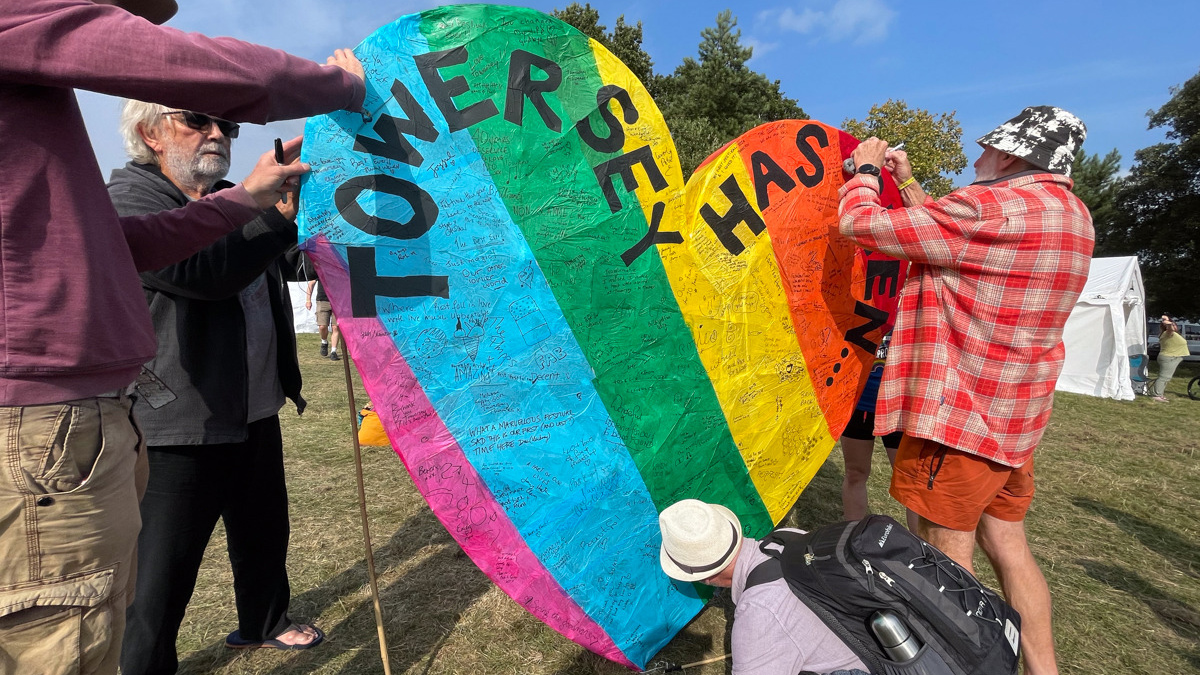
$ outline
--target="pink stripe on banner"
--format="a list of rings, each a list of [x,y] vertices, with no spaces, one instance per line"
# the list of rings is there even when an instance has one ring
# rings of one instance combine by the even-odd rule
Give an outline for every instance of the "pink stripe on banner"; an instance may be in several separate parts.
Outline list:
[[[494,583],[534,616],[575,642],[608,659],[636,669],[605,632],[568,596],[530,549],[474,469],[450,431],[446,428],[379,318],[352,318],[350,308],[350,285],[344,260],[322,235],[306,243],[330,298],[341,332],[373,403],[394,448],[436,516],[467,554]]]

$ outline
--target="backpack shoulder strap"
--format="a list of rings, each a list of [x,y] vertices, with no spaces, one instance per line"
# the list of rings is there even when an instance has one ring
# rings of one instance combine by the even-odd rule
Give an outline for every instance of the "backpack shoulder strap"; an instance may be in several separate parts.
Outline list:
[[[771,558],[764,561],[754,568],[747,577],[743,592],[755,586],[771,582],[783,578],[782,568],[780,562],[777,558]]]

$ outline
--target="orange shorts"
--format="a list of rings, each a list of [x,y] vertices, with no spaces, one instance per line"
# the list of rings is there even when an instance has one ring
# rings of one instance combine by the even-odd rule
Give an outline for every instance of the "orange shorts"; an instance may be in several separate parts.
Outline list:
[[[937,525],[960,531],[974,531],[983,513],[1002,520],[1015,522],[1023,520],[1034,495],[1033,459],[1017,469],[931,441],[904,435],[894,462],[890,493],[894,498],[909,509]]]

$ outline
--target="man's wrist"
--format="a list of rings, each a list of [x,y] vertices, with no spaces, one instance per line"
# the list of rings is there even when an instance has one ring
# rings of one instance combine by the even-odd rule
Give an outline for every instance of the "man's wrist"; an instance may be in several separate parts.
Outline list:
[[[869,176],[875,178],[877,182],[878,193],[882,195],[883,191],[883,182],[881,172],[877,165],[869,164],[864,164],[856,167],[856,174],[862,176]]]
[[[847,183],[844,189],[850,189],[865,188],[878,195],[882,196],[882,179],[868,174],[856,174]],[[860,178],[865,179],[855,183],[854,181]],[[865,180],[867,179],[875,179],[873,180]]]
[[[914,177],[910,176],[908,179],[902,182],[897,186],[898,190],[902,190],[912,185],[916,182]]]

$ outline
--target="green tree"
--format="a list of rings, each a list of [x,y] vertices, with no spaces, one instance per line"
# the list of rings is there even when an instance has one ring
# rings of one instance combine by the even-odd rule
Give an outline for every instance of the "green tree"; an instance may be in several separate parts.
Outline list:
[[[935,198],[943,196],[953,190],[953,182],[945,173],[960,174],[968,163],[961,144],[962,130],[954,111],[935,115],[924,109],[911,108],[902,100],[889,99],[886,103],[873,105],[864,120],[848,118],[843,122],[843,129],[861,140],[874,136],[894,144],[903,142],[913,169],[913,175],[924,191]]]
[[[1120,167],[1121,156],[1115,148],[1102,158],[1099,154],[1089,155],[1081,148],[1076,151],[1071,175],[1074,182],[1073,192],[1087,205],[1092,216],[1096,232],[1096,255],[1109,255],[1109,247],[1113,245],[1118,224],[1115,200],[1122,181],[1117,177]]]
[[[612,31],[607,31],[606,26],[599,23],[600,19],[599,11],[591,7],[589,2],[582,5],[574,2],[561,10],[553,10],[552,15],[579,30],[589,37],[601,43],[627,66],[630,70],[647,88],[653,97],[658,78],[654,75],[652,59],[642,48],[643,30],[641,22],[631,25],[626,23],[623,15],[619,16]]]
[[[685,177],[691,174],[699,163],[719,147],[758,125],[771,121],[809,118],[796,101],[783,95],[778,80],[771,80],[745,65],[752,55],[752,48],[741,44],[741,31],[736,29],[737,22],[728,9],[718,14],[716,26],[702,30],[697,60],[687,56],[671,75],[661,78],[653,92],[676,142]]]
[[[1199,252],[1197,242],[1200,237],[1200,91],[1200,74],[1196,74],[1181,87],[1171,88],[1172,98],[1158,110],[1150,113],[1149,129],[1162,128],[1166,130],[1166,142],[1138,150],[1130,174],[1122,183],[1116,197],[1117,222],[1106,246],[1112,252],[1138,255],[1141,264],[1149,302],[1157,312],[1196,317],[1200,315],[1200,293],[1196,292]]]

